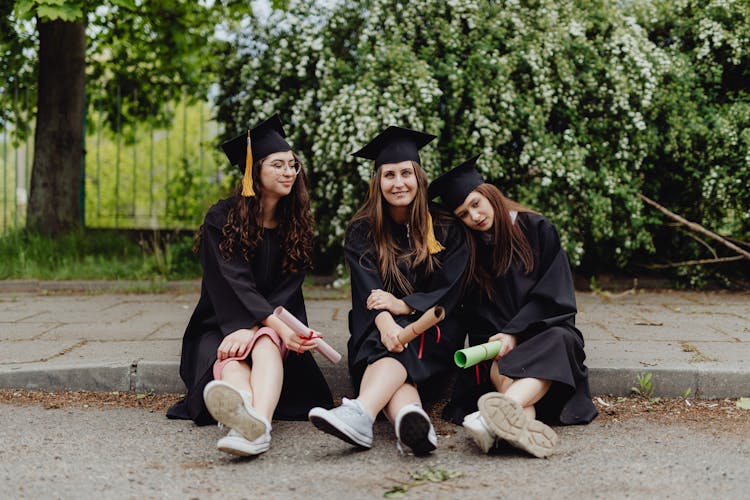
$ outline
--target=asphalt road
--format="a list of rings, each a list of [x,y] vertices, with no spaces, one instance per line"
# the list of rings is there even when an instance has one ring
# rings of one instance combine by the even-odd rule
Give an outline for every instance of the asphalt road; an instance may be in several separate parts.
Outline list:
[[[710,425],[700,422],[662,424],[639,418],[622,421],[596,421],[588,426],[559,428],[562,446],[550,459],[534,459],[510,450],[489,456],[481,455],[460,427],[451,435],[441,434],[437,452],[426,458],[398,455],[391,427],[385,422],[376,423],[374,448],[360,452],[318,431],[306,422],[275,422],[271,450],[257,459],[235,459],[213,448],[222,431],[215,427],[195,427],[191,422],[167,420],[162,413],[130,408],[100,409],[63,408],[46,409],[42,406],[13,406],[0,403],[0,498],[348,498],[381,498],[393,485],[410,481],[409,472],[424,473],[427,468],[461,474],[458,478],[411,487],[405,498],[714,498],[746,498],[750,455],[750,430],[747,425]]]

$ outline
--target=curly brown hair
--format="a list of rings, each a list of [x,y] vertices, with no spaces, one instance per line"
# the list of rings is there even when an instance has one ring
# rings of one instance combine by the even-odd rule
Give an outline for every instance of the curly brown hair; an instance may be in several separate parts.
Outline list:
[[[309,270],[312,265],[313,234],[314,222],[311,210],[307,179],[304,166],[298,156],[293,153],[295,159],[300,165],[300,170],[296,177],[290,194],[280,199],[276,209],[276,213],[282,257],[282,269],[285,273]],[[241,194],[242,186],[240,182],[233,194],[235,204],[229,211],[226,222],[222,229],[222,239],[218,248],[225,259],[230,259],[237,248],[248,262],[263,239],[263,214],[260,200],[263,195],[263,188],[259,178],[264,158],[254,161],[252,168],[253,183],[256,196],[244,198]]]

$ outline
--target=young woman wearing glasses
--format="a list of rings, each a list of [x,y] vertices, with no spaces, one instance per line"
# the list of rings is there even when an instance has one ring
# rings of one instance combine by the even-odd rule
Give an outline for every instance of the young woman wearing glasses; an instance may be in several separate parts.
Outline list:
[[[238,165],[245,175],[232,197],[220,201],[209,209],[199,233],[199,254],[203,270],[201,296],[184,335],[180,373],[188,389],[187,397],[168,410],[168,417],[191,419],[200,425],[218,422],[229,428],[229,433],[216,444],[221,451],[242,456],[261,454],[270,447],[271,418],[304,419],[313,406],[333,406],[330,390],[309,351],[317,347],[314,339],[300,337],[273,314],[275,307],[282,306],[303,322],[307,321],[301,286],[305,273],[311,263],[313,230],[306,176],[299,159],[286,141],[279,117],[275,115],[243,135],[224,143],[222,147],[232,165]]]

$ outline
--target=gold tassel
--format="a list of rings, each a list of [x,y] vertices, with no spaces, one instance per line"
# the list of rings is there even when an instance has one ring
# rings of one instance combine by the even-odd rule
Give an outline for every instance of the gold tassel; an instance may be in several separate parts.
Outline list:
[[[252,169],[253,159],[251,147],[250,131],[248,129],[246,161],[242,184],[242,196],[247,197],[252,197],[256,195],[253,188]]]
[[[427,213],[427,226],[426,243],[428,250],[430,254],[435,254],[445,249],[440,242],[436,239],[433,228],[433,224],[431,214]]]

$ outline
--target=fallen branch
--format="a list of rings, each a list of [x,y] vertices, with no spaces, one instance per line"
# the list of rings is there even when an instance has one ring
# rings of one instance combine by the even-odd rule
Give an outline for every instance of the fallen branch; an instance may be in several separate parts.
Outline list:
[[[637,196],[663,213],[674,220],[688,227],[692,230],[718,241],[727,247],[741,255],[750,261],[750,252],[746,251],[729,241],[725,238],[705,228],[699,224],[689,221],[665,208],[656,202],[643,195],[638,192]]]
[[[687,230],[680,227],[679,231],[686,236],[692,239],[700,244],[706,248],[712,255],[714,259],[718,259],[719,257],[716,251],[704,240],[698,236]]]
[[[731,256],[733,257],[728,257],[709,259],[692,260],[665,264],[656,264],[644,265],[645,268],[650,269],[661,269],[684,266],[697,265],[731,262],[744,259],[744,256]]]

